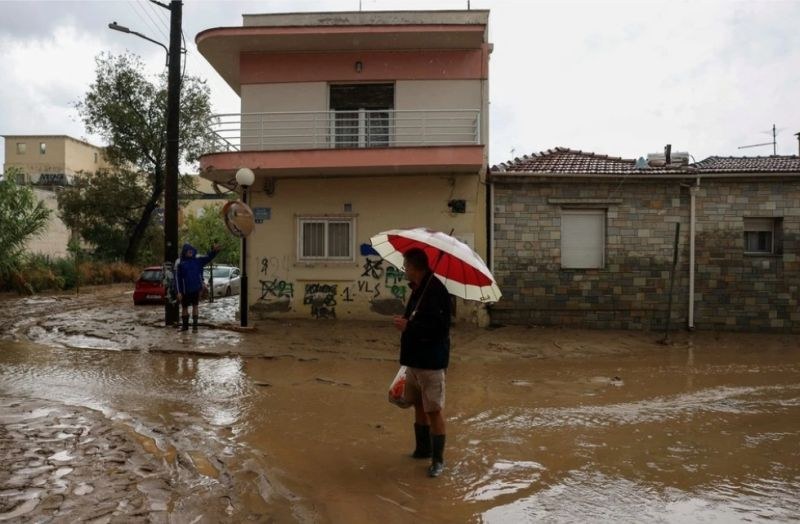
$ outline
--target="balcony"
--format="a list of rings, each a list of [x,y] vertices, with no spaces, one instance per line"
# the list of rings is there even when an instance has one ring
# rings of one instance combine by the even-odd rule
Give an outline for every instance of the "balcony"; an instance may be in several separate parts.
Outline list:
[[[209,123],[211,138],[207,151],[201,159],[201,168],[208,177],[221,181],[241,166],[247,166],[255,171],[270,175],[315,174],[356,175],[362,174],[444,172],[474,172],[482,168],[484,151],[481,142],[481,116],[479,110],[342,110],[324,111],[253,113],[215,115]]]

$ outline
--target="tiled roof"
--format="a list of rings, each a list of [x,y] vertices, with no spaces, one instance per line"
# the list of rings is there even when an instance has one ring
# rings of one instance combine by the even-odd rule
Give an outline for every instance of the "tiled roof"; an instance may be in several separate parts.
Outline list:
[[[800,174],[800,156],[733,157],[727,157],[713,156],[694,164],[700,172],[711,173],[770,173],[774,172],[787,173],[795,172]]]
[[[623,174],[635,171],[635,160],[608,156],[561,147],[528,155],[492,167],[492,171],[498,173],[511,173],[515,172],[597,174]]]
[[[539,174],[567,174],[586,175],[664,174],[743,173],[800,173],[800,156],[744,157],[725,157],[713,156],[699,162],[685,166],[655,167],[637,168],[635,160],[587,152],[561,147],[551,149],[514,159],[491,167],[492,175]]]

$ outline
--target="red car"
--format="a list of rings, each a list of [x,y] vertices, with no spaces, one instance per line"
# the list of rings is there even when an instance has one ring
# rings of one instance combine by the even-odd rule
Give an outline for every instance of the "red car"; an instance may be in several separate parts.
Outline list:
[[[159,303],[163,304],[165,301],[165,289],[163,283],[163,271],[161,266],[152,266],[144,269],[138,280],[136,281],[133,296],[134,304],[139,305],[147,303]]]

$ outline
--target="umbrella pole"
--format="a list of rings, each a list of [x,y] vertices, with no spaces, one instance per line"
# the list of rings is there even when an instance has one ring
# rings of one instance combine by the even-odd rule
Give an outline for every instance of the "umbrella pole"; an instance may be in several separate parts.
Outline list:
[[[435,273],[442,258],[444,254],[444,251],[440,249],[436,262],[432,268],[430,268],[430,277],[427,281],[420,297],[415,306],[414,311],[410,314],[409,320],[414,318],[425,295],[432,279],[435,278]]]

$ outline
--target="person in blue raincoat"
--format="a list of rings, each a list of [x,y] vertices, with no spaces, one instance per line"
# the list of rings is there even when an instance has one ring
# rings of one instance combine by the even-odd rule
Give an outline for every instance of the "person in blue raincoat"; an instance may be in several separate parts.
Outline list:
[[[216,243],[205,256],[197,256],[197,250],[191,245],[187,243],[183,245],[177,266],[175,278],[177,294],[177,299],[182,308],[182,324],[181,331],[187,331],[189,320],[188,306],[192,306],[193,331],[196,332],[198,327],[198,307],[200,295],[204,286],[203,269],[216,255],[222,248]]]

